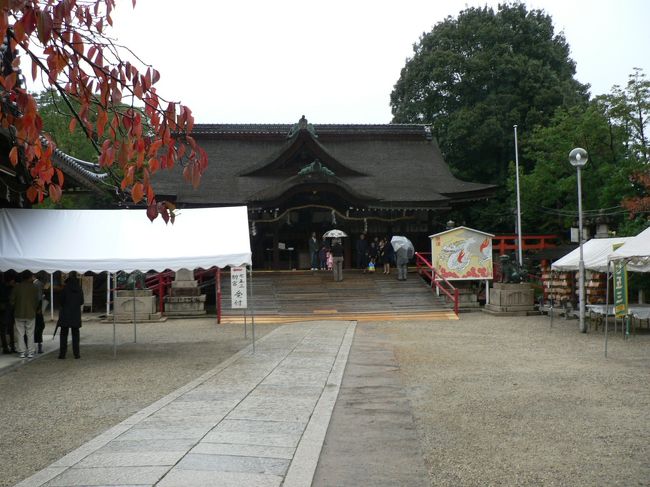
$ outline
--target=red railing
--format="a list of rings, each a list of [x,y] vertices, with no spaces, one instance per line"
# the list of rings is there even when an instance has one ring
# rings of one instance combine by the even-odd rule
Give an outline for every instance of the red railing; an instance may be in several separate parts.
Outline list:
[[[556,243],[559,237],[558,235],[522,235],[522,250],[540,250],[557,247]],[[518,250],[518,235],[499,235],[492,238],[493,252],[503,255],[509,251],[514,251]]]
[[[432,291],[435,286],[439,292],[441,292],[454,303],[454,312],[458,317],[459,311],[459,291],[454,286],[435,270],[432,264],[425,256],[430,256],[430,253],[425,253],[415,252],[417,271],[419,275],[423,276],[429,280]],[[447,290],[443,285],[443,283],[447,285]]]
[[[166,271],[145,278],[145,286],[149,289],[153,289],[154,294],[158,295],[159,311],[164,314],[164,298],[167,294],[168,288],[171,287],[171,283],[174,278],[174,271]]]

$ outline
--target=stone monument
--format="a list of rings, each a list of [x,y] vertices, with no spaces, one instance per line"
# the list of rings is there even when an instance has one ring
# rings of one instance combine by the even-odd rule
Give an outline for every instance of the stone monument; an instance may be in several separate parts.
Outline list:
[[[206,295],[201,293],[196,280],[194,280],[193,271],[185,269],[180,269],[175,274],[175,278],[171,285],[170,294],[164,298],[165,304],[165,314],[168,316],[182,316],[186,317],[197,316],[202,316],[206,314],[205,305]]]
[[[125,322],[132,322],[134,319],[139,322],[148,321],[160,321],[162,317],[161,313],[157,310],[156,301],[156,297],[150,289],[123,289],[117,290],[115,302],[115,317],[116,321]]]
[[[511,262],[508,255],[500,256],[501,266],[501,277],[500,282],[495,282],[493,286],[490,290],[489,299],[489,304],[485,305],[484,311],[491,314],[502,316],[525,316],[539,313],[535,310],[534,297],[534,291],[530,282],[523,282],[527,272],[515,262]]]

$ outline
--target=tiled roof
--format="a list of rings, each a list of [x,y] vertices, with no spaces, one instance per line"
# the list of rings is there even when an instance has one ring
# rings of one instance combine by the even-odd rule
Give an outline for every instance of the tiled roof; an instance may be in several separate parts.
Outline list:
[[[455,202],[486,198],[494,191],[494,186],[462,181],[452,175],[427,127],[413,124],[359,125],[303,125],[296,130],[296,124],[223,124],[195,125],[193,134],[208,154],[209,165],[197,190],[182,180],[180,168],[157,173],[153,179],[155,189],[158,194],[174,197],[180,204],[197,205],[222,205],[245,204],[257,199],[260,195],[279,196],[273,188],[282,188],[290,177],[297,174],[302,167],[317,158],[335,173],[340,183],[369,198],[367,204],[372,206],[425,207],[448,207]],[[290,131],[293,136],[287,140]]]

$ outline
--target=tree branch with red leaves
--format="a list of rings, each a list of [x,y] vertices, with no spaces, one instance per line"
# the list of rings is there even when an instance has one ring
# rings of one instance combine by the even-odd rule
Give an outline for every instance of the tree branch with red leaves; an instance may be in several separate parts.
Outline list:
[[[180,103],[167,101],[158,94],[155,85],[161,76],[157,71],[143,62],[128,49],[115,43],[104,31],[112,24],[111,14],[116,0],[77,1],[73,0],[0,0],[0,32],[7,32],[0,76],[0,124],[12,134],[13,144],[9,157],[12,165],[24,165],[31,177],[31,184],[27,191],[28,200],[41,202],[48,197],[56,202],[62,196],[63,173],[52,166],[53,141],[43,139],[42,121],[34,98],[25,88],[20,67],[22,54],[30,59],[32,80],[40,78],[45,86],[54,87],[66,101],[71,114],[70,131],[79,125],[98,150],[99,164],[118,179],[116,183],[135,203],[146,204],[148,217],[153,220],[160,214],[167,221],[173,217],[172,206],[165,202],[157,202],[150,178],[156,171],[182,164],[184,177],[196,187],[207,165],[207,155],[190,135],[194,122],[191,110]],[[134,62],[127,61],[124,54],[130,55]],[[68,100],[75,100],[76,111]]]

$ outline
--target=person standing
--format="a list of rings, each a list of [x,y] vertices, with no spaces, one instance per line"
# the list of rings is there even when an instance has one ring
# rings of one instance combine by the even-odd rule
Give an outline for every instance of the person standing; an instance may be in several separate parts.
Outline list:
[[[0,338],[3,354],[9,354],[16,353],[14,335],[13,311],[9,303],[10,296],[13,285],[13,279],[10,286],[10,276],[6,273],[0,277]]]
[[[365,237],[365,233],[361,233],[356,243],[356,267],[363,270],[363,272],[366,272],[368,265],[368,243]]]
[[[72,271],[69,275],[65,282],[61,295],[61,305],[58,323],[61,329],[60,334],[60,342],[59,359],[65,359],[67,351],[68,330],[70,330],[72,337],[72,346],[75,359],[80,359],[80,327],[82,326],[81,317],[81,308],[84,303],[84,296],[76,272]]]
[[[332,244],[331,249],[333,264],[333,271],[334,281],[338,282],[343,280],[342,269],[343,271],[343,247],[341,243],[340,239],[334,239]]]
[[[319,252],[321,243],[317,237],[315,232],[312,232],[311,236],[309,240],[309,251],[311,262],[311,271],[318,270],[319,264]]]
[[[408,264],[409,259],[408,254],[408,250],[404,245],[395,251],[397,271],[398,276],[397,279],[401,281],[407,280]]]
[[[386,238],[385,252],[385,256],[384,269],[385,274],[390,274],[390,267],[392,263],[394,265],[395,258],[394,251],[392,244],[390,243],[390,239]]]
[[[40,354],[44,353],[43,346],[43,333],[45,326],[43,313],[44,303],[43,304],[44,297],[43,293],[44,289],[44,282],[38,274],[34,277],[33,282],[39,292],[39,304],[35,318],[34,341],[37,348],[37,352]]]
[[[40,295],[38,289],[33,283],[31,279],[32,275],[30,271],[26,270],[21,275],[21,281],[16,284],[10,296],[10,304],[14,311],[15,329],[15,336],[16,346],[21,358],[33,358],[34,354],[34,339],[35,321],[37,310],[40,305]]]

